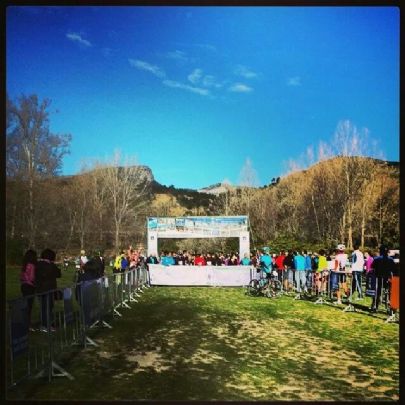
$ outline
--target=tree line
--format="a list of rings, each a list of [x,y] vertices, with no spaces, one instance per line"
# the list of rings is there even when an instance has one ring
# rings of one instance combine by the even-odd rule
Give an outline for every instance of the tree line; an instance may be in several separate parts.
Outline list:
[[[189,190],[187,195],[181,195],[168,188],[162,188],[155,193],[153,176],[149,169],[137,164],[135,159],[123,156],[117,151],[106,161],[89,161],[75,176],[61,176],[63,158],[68,154],[72,135],[52,133],[49,127],[51,101],[46,99],[41,101],[36,95],[22,95],[13,101],[7,95],[6,116],[6,229],[8,253],[17,257],[27,247],[39,249],[48,247],[65,252],[75,252],[82,248],[91,249],[116,250],[129,243],[145,242],[146,236],[146,216],[216,215],[249,215],[252,240],[252,244],[291,245],[317,244],[327,247],[339,241],[351,248],[355,240],[359,240],[362,246],[373,246],[383,242],[397,245],[399,240],[399,170],[382,161],[364,157],[362,148],[367,146],[350,122],[342,122],[337,130],[335,151],[322,144],[317,161],[306,170],[296,169],[282,178],[273,179],[267,187],[257,188],[256,174],[249,159],[242,169],[240,187],[227,187],[226,193],[201,199]]]

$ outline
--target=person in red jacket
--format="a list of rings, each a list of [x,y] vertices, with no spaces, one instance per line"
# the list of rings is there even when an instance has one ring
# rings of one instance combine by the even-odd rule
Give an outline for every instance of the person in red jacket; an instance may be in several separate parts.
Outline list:
[[[284,260],[286,256],[284,250],[282,250],[275,260],[275,267],[277,271],[278,275],[278,279],[281,283],[283,281],[284,277],[283,278],[284,270]]]
[[[201,253],[198,253],[194,260],[194,265],[201,265],[199,266],[204,265],[204,266],[206,265],[206,261],[204,257]]]

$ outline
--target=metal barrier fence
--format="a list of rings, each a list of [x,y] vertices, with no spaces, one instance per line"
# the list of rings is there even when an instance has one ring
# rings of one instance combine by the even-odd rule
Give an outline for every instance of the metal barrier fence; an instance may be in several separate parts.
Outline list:
[[[275,271],[274,277],[281,282],[281,290],[287,295],[294,293],[295,299],[301,299],[304,292],[307,297],[316,297],[315,304],[337,303],[335,296],[341,285],[340,276],[344,274],[346,281],[348,296],[342,291],[341,292],[345,299],[343,312],[355,312],[356,308],[353,304],[353,294],[357,293],[355,300],[366,297],[370,298],[370,306],[374,306],[376,298],[384,307],[389,316],[385,322],[399,322],[399,277],[395,276],[389,279],[389,282],[381,287],[381,294],[375,298],[377,288],[376,279],[373,273],[355,272],[351,271],[351,265],[347,264],[344,272],[338,272],[331,270],[326,270],[320,273],[313,271],[305,271],[305,283],[298,291],[299,275],[300,271],[293,269]],[[252,278],[258,279],[265,277],[265,273],[259,270],[256,274],[251,272]],[[317,281],[317,277],[320,277],[320,282]]]
[[[98,345],[91,337],[91,331],[98,327],[112,328],[111,321],[114,317],[122,317],[122,308],[131,308],[130,303],[137,302],[136,298],[142,294],[144,289],[149,287],[147,267],[140,267],[135,269],[93,280],[80,282],[71,287],[56,289],[45,293],[28,296],[8,301],[6,310],[7,330],[7,346],[10,354],[7,358],[7,388],[11,389],[30,377],[47,377],[49,382],[54,377],[62,376],[71,379],[75,378],[60,366],[65,357],[75,349]],[[33,305],[36,301],[38,305]]]

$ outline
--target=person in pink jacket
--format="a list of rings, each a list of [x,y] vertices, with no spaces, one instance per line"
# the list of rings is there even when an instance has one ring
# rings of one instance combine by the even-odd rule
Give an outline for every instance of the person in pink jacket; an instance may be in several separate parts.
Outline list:
[[[35,292],[35,270],[37,263],[37,255],[36,251],[30,249],[25,253],[22,266],[20,275],[21,289],[22,295],[27,298],[27,306],[28,320],[30,327],[30,331],[34,330],[31,326],[31,315]]]
[[[373,257],[370,251],[366,251],[364,254],[364,268],[367,274],[368,273],[372,270]]]

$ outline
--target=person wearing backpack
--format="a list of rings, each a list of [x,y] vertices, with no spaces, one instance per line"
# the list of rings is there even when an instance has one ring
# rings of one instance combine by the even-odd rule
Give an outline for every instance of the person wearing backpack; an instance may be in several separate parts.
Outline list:
[[[363,271],[364,265],[364,257],[363,253],[359,249],[359,245],[357,242],[354,246],[354,250],[351,257],[352,266],[351,264],[352,274],[352,278],[351,295],[356,291],[358,292],[357,300],[362,299],[363,297],[361,283],[361,279]]]

